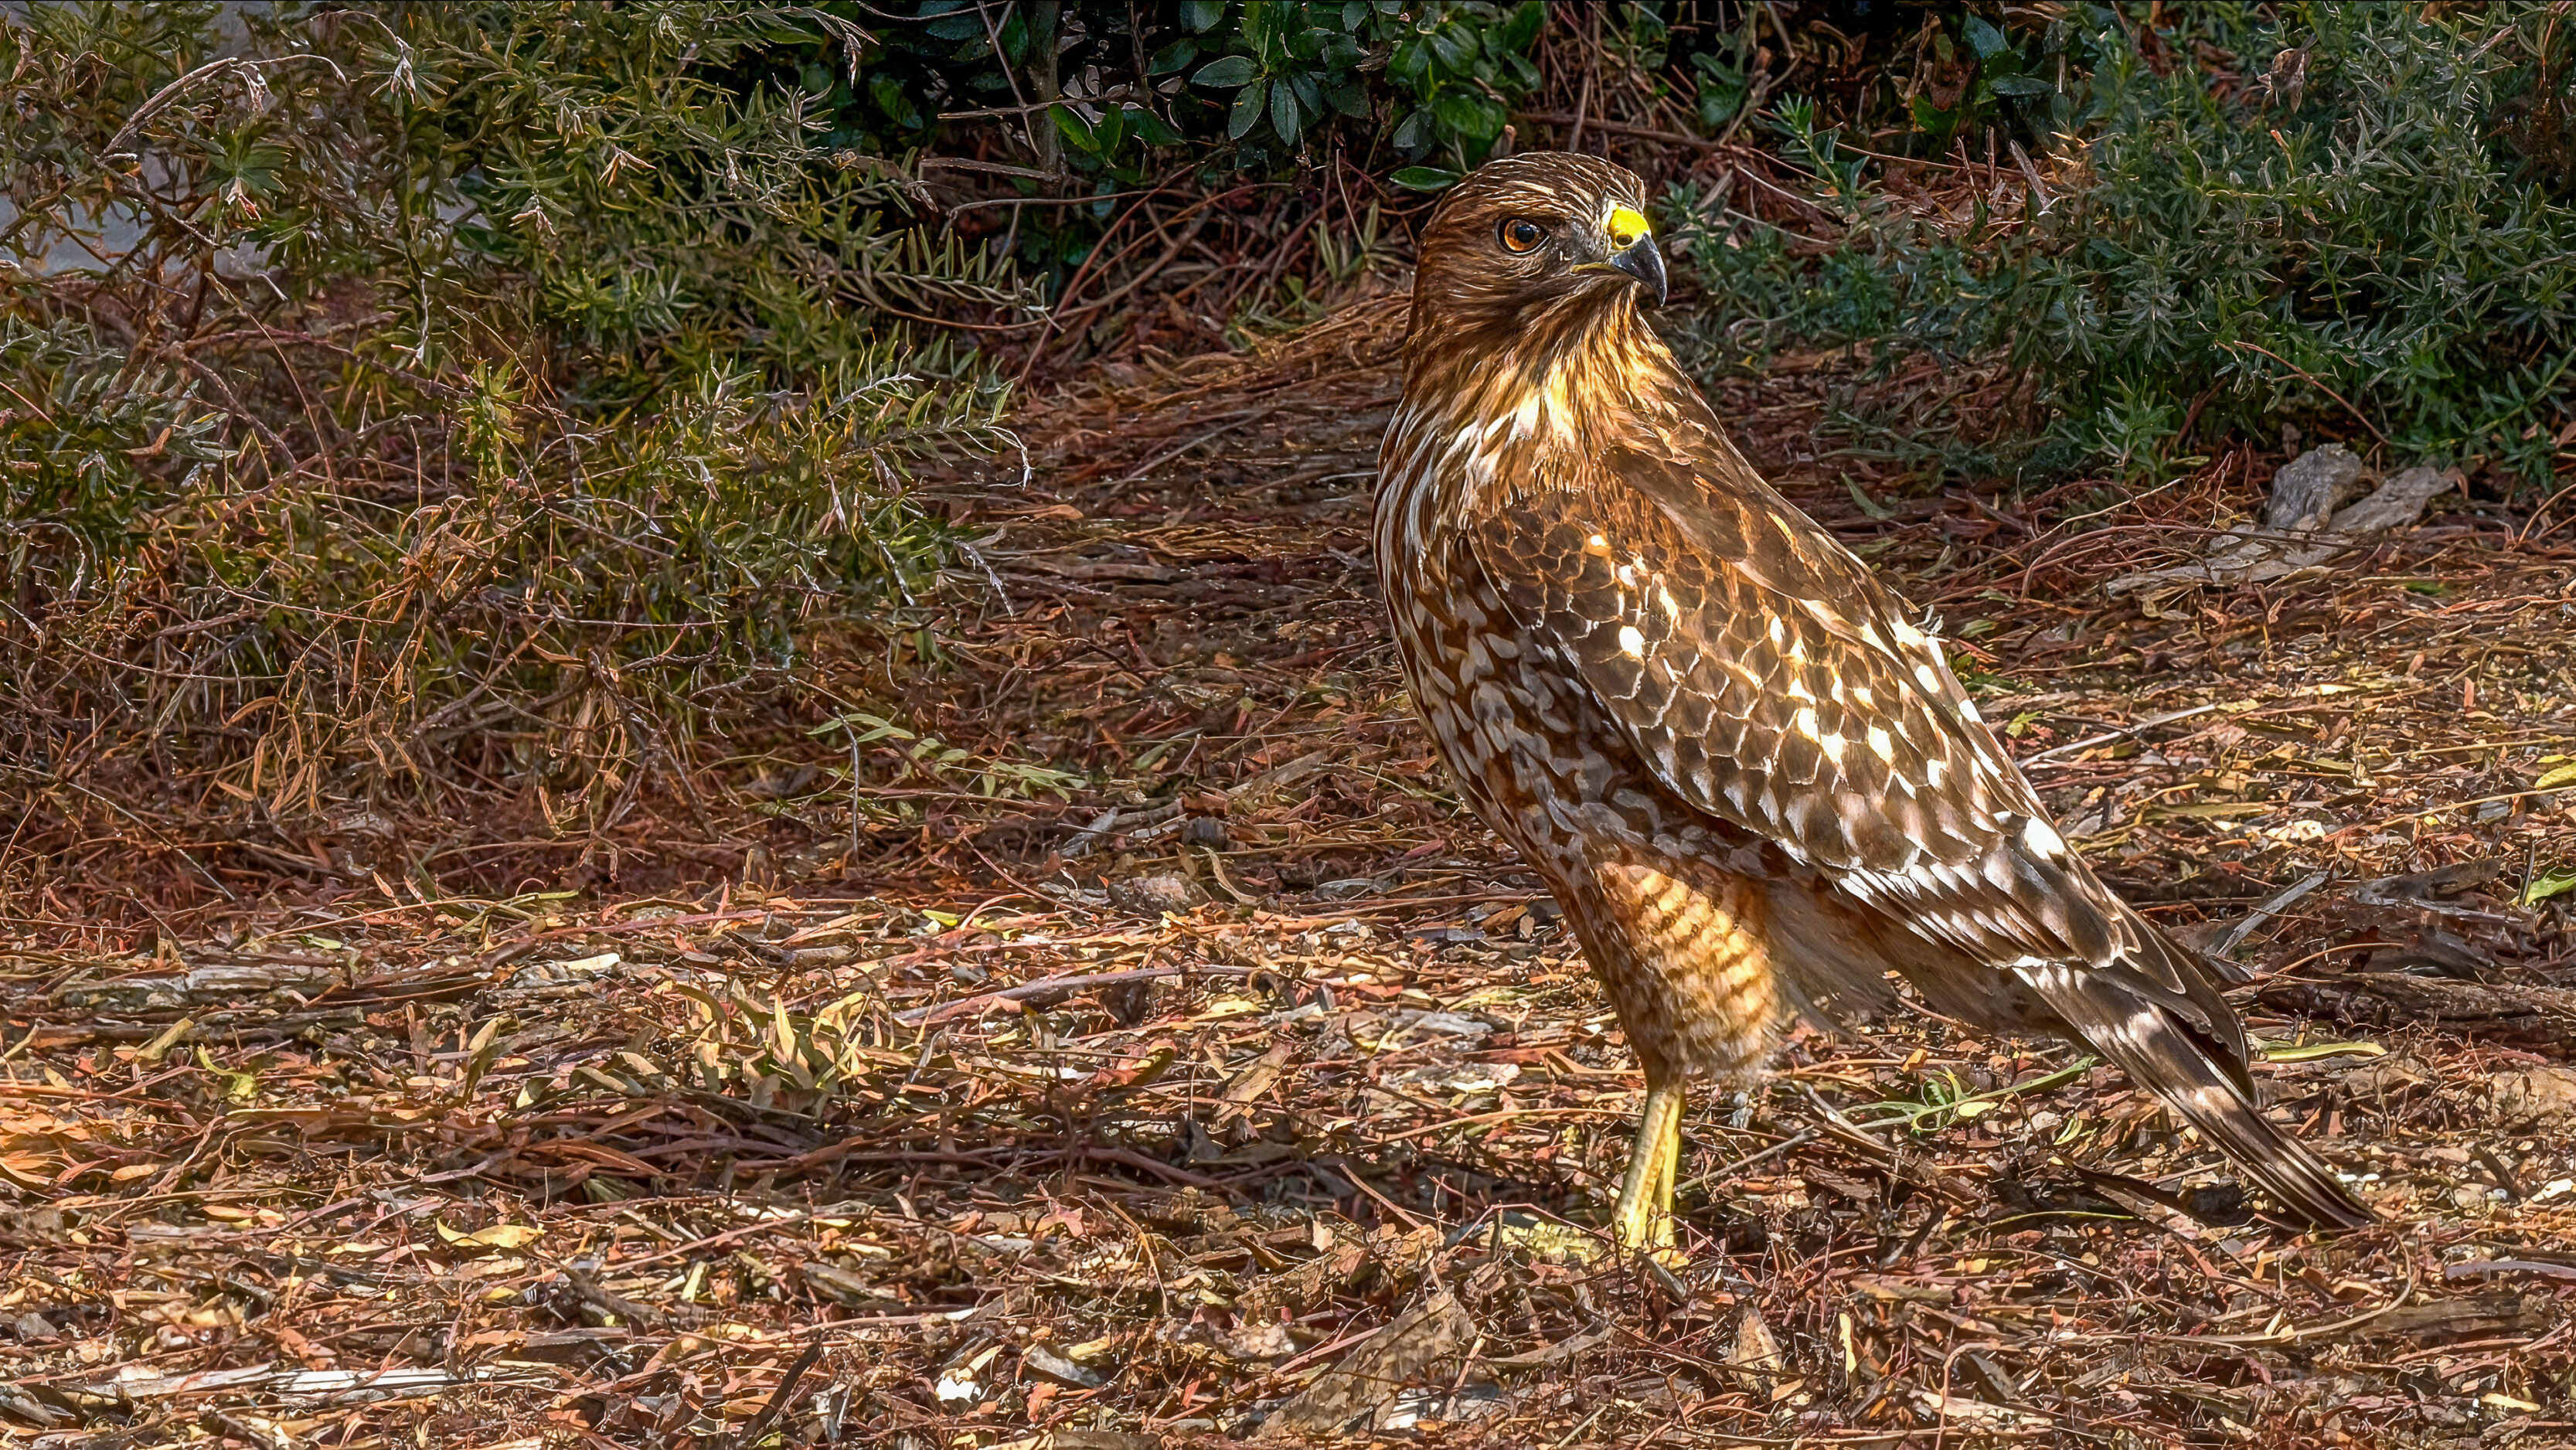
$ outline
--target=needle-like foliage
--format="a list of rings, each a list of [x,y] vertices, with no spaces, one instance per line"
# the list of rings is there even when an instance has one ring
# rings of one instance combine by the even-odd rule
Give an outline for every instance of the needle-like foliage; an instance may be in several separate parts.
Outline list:
[[[608,6],[456,5],[357,8],[37,5],[0,13],[0,710],[0,759],[42,814],[68,820],[137,786],[237,837],[293,840],[356,808],[437,807],[449,786],[520,802],[539,831],[599,829],[631,807],[650,772],[681,780],[688,738],[795,679],[808,631],[831,619],[899,620],[946,554],[938,525],[904,500],[905,478],[926,457],[1002,447],[1000,382],[914,321],[1029,301],[1008,272],[925,240],[912,181],[897,164],[826,147],[801,90],[739,85],[726,68],[783,34],[810,48],[856,45],[855,33],[813,10],[679,1]]]
[[[1696,251],[1722,321],[1738,323],[1706,356],[1789,340],[1870,345],[1886,363],[1914,354],[2005,359],[2024,379],[2045,469],[2094,462],[2143,471],[2233,429],[2268,435],[2288,420],[2386,449],[2400,461],[2489,459],[2502,473],[2540,479],[2576,424],[2576,211],[2566,99],[2576,28],[2547,6],[2207,6],[2182,11],[2184,30],[2160,34],[2098,7],[2078,7],[2058,25],[2084,31],[2066,50],[2099,57],[2081,121],[2051,155],[1962,162],[1992,188],[1967,215],[1931,215],[1867,184],[1864,163],[1801,107],[1782,108],[1787,154],[1815,173],[1820,202],[1845,220],[1841,239],[1819,253],[1760,225],[1709,228]]]

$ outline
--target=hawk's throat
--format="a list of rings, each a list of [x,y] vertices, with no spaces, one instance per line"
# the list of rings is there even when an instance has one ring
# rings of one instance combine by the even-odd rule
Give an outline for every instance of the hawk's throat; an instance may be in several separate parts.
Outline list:
[[[1380,503],[1396,503],[1417,492],[1433,514],[1505,501],[1525,489],[1569,485],[1582,470],[1575,465],[1690,397],[1691,386],[1668,348],[1645,321],[1632,294],[1581,297],[1514,318],[1515,327],[1441,327],[1439,313],[1417,308],[1415,333],[1407,340],[1404,396],[1381,452]]]

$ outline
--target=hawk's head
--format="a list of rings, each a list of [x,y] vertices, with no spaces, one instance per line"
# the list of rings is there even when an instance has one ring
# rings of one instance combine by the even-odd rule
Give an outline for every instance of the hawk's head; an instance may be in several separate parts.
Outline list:
[[[1633,172],[1598,158],[1573,153],[1533,152],[1493,161],[1463,179],[1444,196],[1420,239],[1415,324],[1442,335],[1500,325],[1518,332],[1551,318],[1565,318],[1601,307],[1630,307],[1647,296],[1660,305],[1667,285],[1664,262],[1645,217],[1644,185]]]

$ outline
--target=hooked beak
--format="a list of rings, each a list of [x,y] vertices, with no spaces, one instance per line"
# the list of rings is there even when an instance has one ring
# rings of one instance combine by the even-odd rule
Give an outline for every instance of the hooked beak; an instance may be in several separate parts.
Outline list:
[[[1643,285],[1652,294],[1654,306],[1659,307],[1666,303],[1668,292],[1666,265],[1660,250],[1651,234],[1646,234],[1612,256],[1608,265]]]
[[[1613,209],[1604,227],[1612,248],[1606,261],[1581,266],[1580,271],[1619,274],[1646,287],[1653,293],[1653,306],[1661,307],[1667,299],[1667,276],[1664,259],[1651,233],[1646,218],[1632,207],[1620,206]]]

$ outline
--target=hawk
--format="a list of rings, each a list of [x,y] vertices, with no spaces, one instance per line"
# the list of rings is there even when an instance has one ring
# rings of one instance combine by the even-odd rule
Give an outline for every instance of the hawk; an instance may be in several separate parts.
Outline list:
[[[1648,1082],[1639,1130],[1612,1217],[1626,1247],[1673,1256],[1671,1206],[1687,1080],[1754,1073],[1791,1017],[1843,1018],[1894,1004],[1888,973],[1902,975],[1936,1011],[1995,1030],[2050,1033],[2089,1045],[2225,1150],[2285,1208],[2323,1226],[2372,1220],[2330,1169],[2258,1111],[2242,1027],[2205,963],[2113,895],[2065,842],[1956,679],[1940,645],[1857,557],[1760,479],[1642,313],[1664,299],[1666,276],[1637,176],[1598,158],[1527,152],[1486,165],[1447,192],[1421,236],[1400,405],[1382,445],[1373,539],[1397,648],[1417,708],[1464,797],[1548,883],[1617,1011]]]

